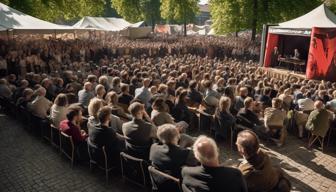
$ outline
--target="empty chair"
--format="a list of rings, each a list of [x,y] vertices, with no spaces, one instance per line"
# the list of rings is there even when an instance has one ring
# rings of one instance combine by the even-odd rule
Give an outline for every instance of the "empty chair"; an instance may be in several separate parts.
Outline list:
[[[74,143],[72,137],[62,132],[61,131],[60,138],[60,150],[65,156],[71,160],[71,166],[72,168],[74,163],[75,157],[75,148]]]
[[[182,192],[180,180],[179,179],[167,174],[162,172],[158,170],[154,167],[153,166],[149,166],[148,169],[152,185],[152,191],[159,192]]]
[[[121,161],[121,167],[123,179],[125,179],[131,182],[144,188],[150,183],[149,178],[148,167],[148,163],[142,159],[139,159],[129,155],[123,152],[120,153]]]
[[[88,150],[89,158],[90,170],[92,170],[92,165],[94,164],[101,169],[103,169],[105,172],[106,179],[106,183],[108,183],[109,174],[109,170],[110,171],[114,168],[108,160],[108,155],[104,146],[101,148],[99,148],[91,143],[88,139],[87,141]]]

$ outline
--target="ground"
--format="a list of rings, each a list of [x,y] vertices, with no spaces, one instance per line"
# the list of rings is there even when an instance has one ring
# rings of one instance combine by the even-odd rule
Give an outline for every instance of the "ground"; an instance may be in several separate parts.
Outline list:
[[[28,133],[18,121],[18,120],[0,114],[0,191],[104,191],[111,191],[115,192],[122,191],[132,192],[141,190],[133,185],[123,182],[120,175],[113,173],[112,174],[109,184],[105,183],[104,173],[99,170],[90,171],[88,165],[82,164],[76,164],[72,169],[69,161],[60,155],[60,153],[40,138]],[[331,192],[336,190],[336,149],[335,145],[329,146],[324,154],[318,149],[308,150],[305,147],[306,143],[293,136],[289,136],[288,141],[284,147],[280,148],[273,146],[263,146],[264,149],[268,151],[272,158],[273,163],[282,167],[286,172],[293,186],[293,191],[302,191],[307,192],[314,191]],[[238,163],[239,155],[235,152],[231,153],[228,147],[222,143],[218,143],[221,149],[221,160],[228,165],[234,165]]]

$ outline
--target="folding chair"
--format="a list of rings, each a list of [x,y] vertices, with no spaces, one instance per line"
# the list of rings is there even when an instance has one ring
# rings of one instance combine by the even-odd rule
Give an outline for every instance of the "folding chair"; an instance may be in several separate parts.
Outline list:
[[[75,157],[75,148],[74,143],[72,137],[73,136],[70,136],[65,133],[61,132],[60,137],[60,149],[61,153],[63,153],[67,158],[71,160],[71,168],[73,168],[74,161]]]
[[[106,183],[108,183],[109,176],[109,172],[115,167],[112,167],[110,162],[108,160],[108,156],[104,145],[102,148],[99,148],[91,143],[88,139],[87,141],[88,151],[90,161],[89,162],[90,166],[90,170],[92,170],[92,165],[94,164],[99,168],[105,171]]]
[[[153,166],[149,166],[148,169],[152,185],[152,191],[159,192],[182,192],[181,183],[179,179],[167,174],[160,171],[154,167]]]
[[[50,124],[51,130],[51,139],[50,139],[52,146],[53,146],[59,149],[60,147],[60,137],[61,133],[59,129],[55,126],[52,124]]]
[[[127,180],[134,184],[135,184],[143,188],[145,188],[149,183],[149,179],[148,181],[149,175],[147,166],[147,162],[146,162],[142,159],[136,158],[127,154],[121,151],[120,156],[121,160],[121,164],[122,176],[124,180]]]

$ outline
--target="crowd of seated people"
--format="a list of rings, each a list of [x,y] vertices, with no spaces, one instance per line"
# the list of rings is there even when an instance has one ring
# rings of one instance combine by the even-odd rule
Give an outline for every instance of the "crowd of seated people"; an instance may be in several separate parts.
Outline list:
[[[225,189],[231,191],[267,191],[279,186],[283,173],[272,166],[266,153],[260,149],[258,137],[282,147],[286,142],[286,131],[290,116],[298,127],[300,139],[307,130],[324,137],[330,121],[334,120],[336,83],[322,81],[318,82],[294,78],[280,79],[267,76],[253,62],[243,62],[232,59],[220,59],[188,54],[183,55],[156,57],[133,57],[123,56],[115,58],[106,65],[91,66],[84,62],[75,62],[70,55],[80,48],[66,47],[67,42],[62,42],[60,48],[65,47],[64,54],[70,54],[66,61],[61,60],[59,69],[29,71],[25,74],[6,70],[0,82],[0,96],[28,109],[31,113],[41,118],[49,118],[52,124],[62,132],[72,136],[79,156],[85,158],[87,142],[98,147],[105,146],[112,157],[111,161],[118,162],[119,152],[123,151],[133,156],[147,161],[160,170],[182,179],[183,191],[220,191]],[[239,152],[246,161],[237,169],[225,167],[220,164],[218,149],[215,142],[210,138],[202,136],[195,138],[187,134],[195,129],[195,117],[198,113],[204,113],[217,117],[220,126],[214,128],[216,139],[225,138],[232,127]],[[87,120],[87,131],[83,130],[82,123],[83,115]],[[4,55],[11,55],[13,51],[21,52],[12,48]],[[39,52],[38,44],[33,46]],[[56,42],[48,42],[51,47]]]

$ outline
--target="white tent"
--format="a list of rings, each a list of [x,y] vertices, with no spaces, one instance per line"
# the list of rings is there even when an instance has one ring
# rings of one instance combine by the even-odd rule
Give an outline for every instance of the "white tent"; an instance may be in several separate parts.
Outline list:
[[[120,31],[127,28],[128,27],[138,27],[142,25],[143,23],[144,22],[139,22],[134,24],[130,23],[125,20],[121,18],[115,18],[109,17],[111,18],[105,17],[83,17],[82,19],[72,26],[76,29],[92,29],[108,31]]]
[[[45,21],[42,20],[23,13],[19,11],[7,6],[7,5],[0,3],[0,25],[1,27],[6,29],[7,30],[13,30],[16,32],[32,32],[30,31],[39,32],[49,32],[54,33],[55,31],[62,30],[72,30],[72,27],[61,25],[59,25]]]
[[[280,25],[275,28],[281,28],[300,29],[312,29],[313,27],[326,28],[335,28],[336,26],[336,16],[332,11],[328,9],[325,4],[321,5],[310,12],[302,16],[292,20],[278,24]]]

